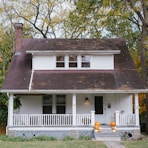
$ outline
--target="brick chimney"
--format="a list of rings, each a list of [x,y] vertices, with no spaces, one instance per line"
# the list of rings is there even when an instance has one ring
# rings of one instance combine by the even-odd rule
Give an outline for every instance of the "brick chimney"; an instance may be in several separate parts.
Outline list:
[[[16,38],[15,45],[15,51],[20,51],[22,49],[22,45],[23,33],[23,24],[21,23],[15,23],[15,34],[16,32],[15,37]]]

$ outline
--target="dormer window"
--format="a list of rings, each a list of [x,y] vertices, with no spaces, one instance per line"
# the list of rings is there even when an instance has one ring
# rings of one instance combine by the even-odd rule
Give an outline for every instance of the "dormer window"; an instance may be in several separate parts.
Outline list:
[[[69,57],[69,67],[72,68],[76,68],[77,66],[77,56],[71,55]]]
[[[57,56],[56,59],[56,67],[65,67],[65,63],[64,56]]]
[[[84,55],[80,57],[82,58],[81,59],[82,63],[81,61],[81,67],[84,68],[88,67],[89,69],[90,65],[90,56],[88,55]]]

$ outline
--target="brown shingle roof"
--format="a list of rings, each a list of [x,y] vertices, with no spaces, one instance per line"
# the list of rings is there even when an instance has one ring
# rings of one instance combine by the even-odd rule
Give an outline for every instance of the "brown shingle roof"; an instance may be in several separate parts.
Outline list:
[[[121,50],[121,53],[115,55],[115,70],[109,70],[105,71],[97,70],[75,70],[73,71],[67,70],[41,71],[35,71],[33,75],[32,83],[31,88],[33,90],[58,90],[62,89],[63,90],[72,89],[77,90],[82,89],[89,90],[93,89],[104,90],[129,90],[144,89],[146,88],[140,77],[139,73],[138,73],[130,55],[128,49],[124,40],[120,39],[73,39],[25,39],[23,43],[23,48],[21,52],[17,52],[12,58],[12,61],[7,76],[3,85],[3,90],[28,90],[31,76],[31,55],[26,55],[26,50],[34,50],[38,51],[47,50]]]
[[[110,40],[92,39],[25,39],[23,43],[23,48],[29,51],[30,50],[41,51],[58,50],[91,50],[118,50],[118,49],[114,43]]]

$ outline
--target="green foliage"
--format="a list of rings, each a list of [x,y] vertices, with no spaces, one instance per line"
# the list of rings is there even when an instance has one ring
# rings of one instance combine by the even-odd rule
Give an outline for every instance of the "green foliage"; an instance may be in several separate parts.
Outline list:
[[[63,141],[75,140],[76,139],[70,136],[65,136],[63,139]]]
[[[58,140],[54,137],[40,136],[36,136],[38,137],[34,137],[29,140],[31,140],[44,141],[54,141]]]
[[[13,42],[11,38],[11,31],[7,30],[8,31],[4,31],[0,30],[0,56],[2,60],[0,63],[0,78],[4,78],[6,74],[9,64],[11,60],[12,55],[13,43]]]
[[[8,99],[6,94],[0,94],[0,125],[3,125],[1,126],[5,125],[4,126],[7,125],[7,117],[8,111],[7,110],[8,106],[7,108],[8,104]]]
[[[14,96],[14,109],[16,109],[20,108],[22,104],[21,105],[20,99],[17,95],[15,98]]]
[[[89,136],[81,136],[80,135],[79,140],[91,140],[91,137]]]
[[[44,136],[39,136],[30,138],[18,137],[9,137],[5,135],[1,135],[3,136],[0,136],[0,140],[3,141],[19,142],[28,141],[57,141],[57,138],[50,136],[52,137]],[[69,136],[65,136],[63,139],[63,141],[66,141],[77,140],[73,138],[74,137]],[[91,137],[89,136],[81,136],[80,135],[79,140],[91,140]]]
[[[3,141],[19,142],[30,141],[55,141],[58,140],[54,137],[40,136],[30,138],[16,137],[9,137],[5,135],[1,136],[0,135],[0,140]]]
[[[5,93],[1,94],[0,95],[0,125],[7,125],[7,121],[8,109],[8,99],[7,94],[3,94]],[[19,97],[14,97],[14,109],[16,109],[20,107],[21,105],[21,103]]]

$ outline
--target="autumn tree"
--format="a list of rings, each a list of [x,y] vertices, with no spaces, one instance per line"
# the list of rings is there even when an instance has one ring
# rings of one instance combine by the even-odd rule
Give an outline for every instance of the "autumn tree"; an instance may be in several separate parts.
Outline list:
[[[148,1],[146,0],[91,0],[87,0],[89,1],[82,0],[78,0],[74,2],[75,6],[75,9],[70,13],[69,18],[69,19],[71,23],[69,29],[70,30],[72,30],[71,26],[75,26],[76,33],[77,35],[82,34],[83,34],[83,38],[85,33],[89,33],[85,35],[91,37],[97,37],[95,33],[90,31],[89,32],[85,31],[93,28],[93,30],[101,31],[101,35],[105,37],[121,37],[125,38],[127,42],[131,52],[139,63],[140,64],[139,69],[141,73],[143,79],[147,87],[148,87]],[[148,132],[148,96],[146,100],[147,112],[147,134]],[[105,28],[106,32],[102,32],[102,28]],[[82,33],[82,27],[84,28]],[[68,29],[68,24],[67,27]],[[80,36],[75,36],[78,37]]]
[[[64,0],[30,0],[22,1],[14,0],[10,2],[6,2],[5,0],[1,0],[3,1],[3,9],[8,18],[11,19],[12,22],[16,21],[23,22],[24,26],[28,25],[31,27],[30,31],[32,31],[32,35],[35,37],[51,38],[55,38],[58,36],[60,36],[60,33],[62,21],[66,16],[68,10],[66,7],[66,5],[63,5]]]
[[[2,78],[4,78],[7,70],[8,69],[8,65],[9,65],[12,54],[12,49],[13,47],[10,36],[9,37],[9,33],[10,35],[9,30],[5,32],[4,33],[1,29],[0,32],[0,54],[1,60],[0,64],[1,70],[1,74]]]

